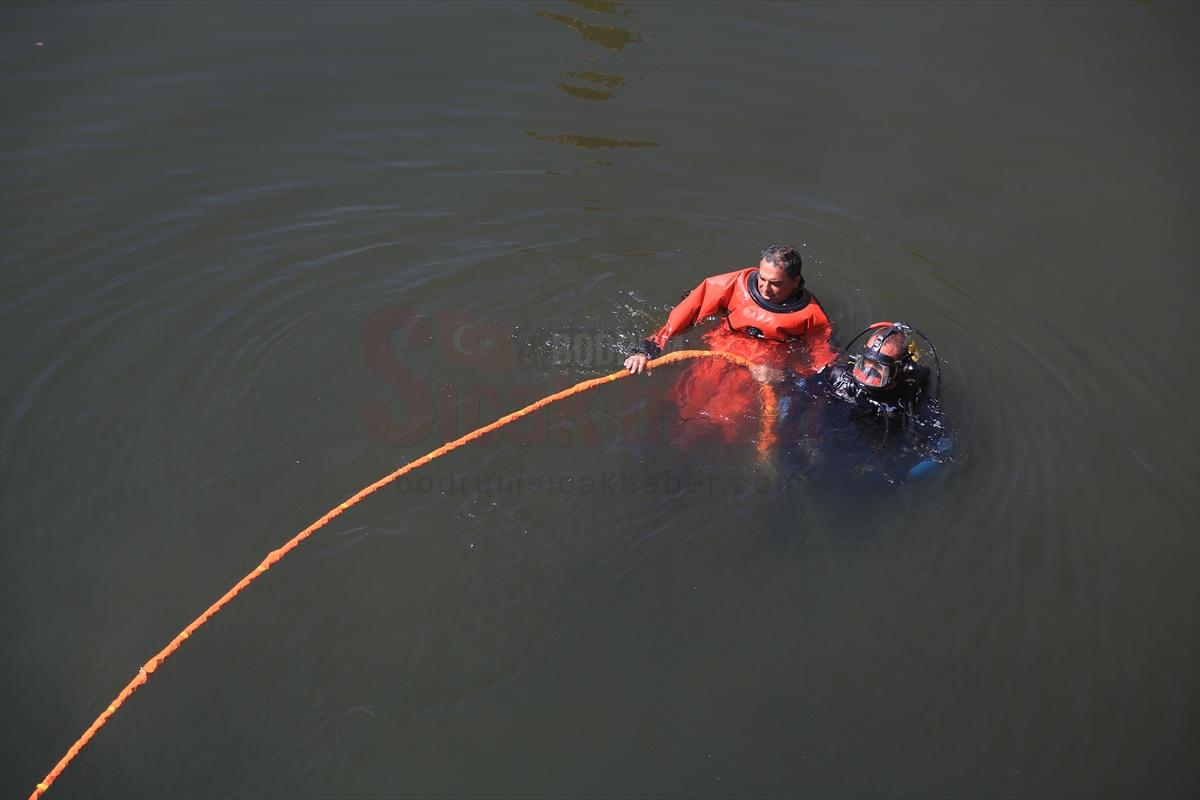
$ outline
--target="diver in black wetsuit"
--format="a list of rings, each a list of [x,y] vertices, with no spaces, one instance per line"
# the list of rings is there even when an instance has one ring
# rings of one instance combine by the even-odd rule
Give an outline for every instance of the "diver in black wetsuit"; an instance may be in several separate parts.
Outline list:
[[[929,391],[930,368],[920,362],[922,357],[914,334],[925,337],[903,323],[885,322],[873,325],[851,340],[851,345],[864,334],[869,334],[861,351],[848,358],[840,358],[812,379],[793,383],[794,391],[781,402],[784,439],[793,443],[784,447],[785,460],[791,470],[812,479],[847,478],[897,484],[933,474],[952,459],[953,439],[935,394]],[[924,339],[937,364],[938,391],[942,374],[935,349]]]

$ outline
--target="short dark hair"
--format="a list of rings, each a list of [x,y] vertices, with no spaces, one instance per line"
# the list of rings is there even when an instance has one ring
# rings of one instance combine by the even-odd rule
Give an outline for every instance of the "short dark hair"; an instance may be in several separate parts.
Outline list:
[[[789,277],[795,278],[800,276],[802,271],[802,262],[800,254],[791,246],[780,244],[773,244],[762,251],[761,259],[784,269]]]

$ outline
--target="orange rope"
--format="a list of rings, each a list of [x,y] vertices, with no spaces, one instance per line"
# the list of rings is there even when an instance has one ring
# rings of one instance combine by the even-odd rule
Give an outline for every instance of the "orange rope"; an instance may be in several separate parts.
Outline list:
[[[760,431],[757,443],[757,452],[760,458],[765,459],[775,444],[776,438],[773,422],[776,415],[778,399],[775,391],[770,383],[764,383],[760,385],[759,394],[762,405],[760,420]]]
[[[608,375],[585,381],[546,397],[448,443],[407,464],[364,488],[322,516],[266,557],[257,567],[235,584],[221,597],[181,631],[160,651],[142,666],[134,677],[76,741],[32,793],[29,800],[36,800],[49,788],[81,750],[136,690],[146,683],[150,675],[195,632],[252,582],[315,532],[368,496],[404,475],[447,453],[554,402],[628,376],[626,369]],[[656,366],[701,357],[719,357],[738,365],[749,367],[753,362],[734,354],[712,351],[684,350],[663,355],[652,362]],[[764,410],[774,411],[775,397],[769,387],[763,386]],[[764,430],[768,422],[764,418]]]

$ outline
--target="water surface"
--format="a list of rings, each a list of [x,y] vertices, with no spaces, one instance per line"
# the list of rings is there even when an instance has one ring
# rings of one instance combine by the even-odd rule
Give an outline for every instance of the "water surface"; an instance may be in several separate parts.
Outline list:
[[[7,3],[0,9],[2,270],[0,276],[3,705],[0,795],[24,795],[145,660],[270,550],[356,489],[471,427],[559,386],[604,373],[702,277],[754,263],[762,246],[783,240],[803,249],[806,277],[844,338],[876,319],[907,319],[931,337],[946,363],[945,401],[965,452],[944,480],[847,505],[813,491],[755,491],[767,470],[747,447],[683,449],[645,435],[645,405],[675,377],[667,371],[600,390],[589,409],[548,412],[544,423],[456,452],[344,516],[274,569],[189,642],[95,739],[54,787],[52,797],[586,796],[1017,797],[1195,796],[1198,791],[1200,428],[1198,9],[1193,3],[674,3],[538,0],[531,3]],[[610,476],[663,476],[655,489],[604,485]]]

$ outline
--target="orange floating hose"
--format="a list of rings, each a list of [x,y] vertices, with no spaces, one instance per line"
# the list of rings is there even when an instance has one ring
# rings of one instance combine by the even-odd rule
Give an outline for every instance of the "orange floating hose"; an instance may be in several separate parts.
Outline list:
[[[776,439],[774,421],[777,412],[778,398],[775,390],[770,383],[762,383],[759,389],[759,395],[762,405],[760,420],[760,431],[756,446],[759,457],[765,459],[774,446]]]
[[[82,749],[135,691],[147,682],[150,675],[195,632],[252,582],[307,538],[345,511],[389,483],[443,455],[554,402],[628,376],[629,372],[622,370],[609,375],[584,381],[546,397],[460,437],[405,465],[362,489],[315,521],[279,548],[269,553],[264,560],[182,630],[160,651],[142,666],[134,677],[75,742],[31,794],[29,800],[36,800],[50,787]],[[704,357],[719,357],[738,365],[750,367],[753,363],[738,355],[717,351],[684,350],[662,355],[653,362],[655,366]],[[769,386],[763,385],[761,395],[764,406],[763,432],[767,433],[775,407],[775,395]],[[760,453],[764,446],[760,440]]]

